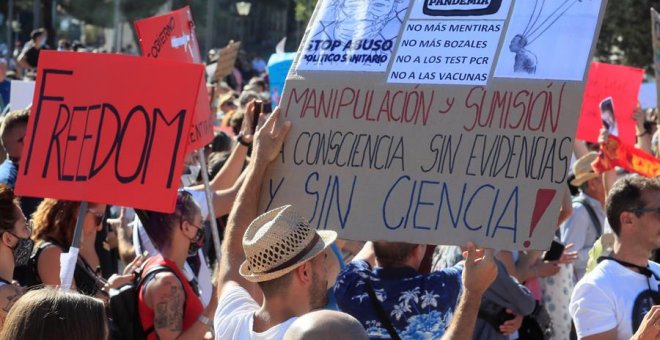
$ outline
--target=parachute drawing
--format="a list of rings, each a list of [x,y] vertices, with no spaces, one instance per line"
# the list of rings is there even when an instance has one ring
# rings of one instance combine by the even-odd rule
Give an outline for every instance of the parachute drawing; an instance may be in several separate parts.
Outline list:
[[[546,10],[546,2],[554,2],[545,0],[527,0],[535,2],[532,12],[523,32],[514,36],[509,45],[509,50],[515,54],[514,68],[514,72],[532,74],[536,73],[538,59],[536,55],[528,49],[538,38],[542,36],[556,23],[577,3],[583,2],[585,0],[565,0],[551,12],[541,20],[544,10]]]

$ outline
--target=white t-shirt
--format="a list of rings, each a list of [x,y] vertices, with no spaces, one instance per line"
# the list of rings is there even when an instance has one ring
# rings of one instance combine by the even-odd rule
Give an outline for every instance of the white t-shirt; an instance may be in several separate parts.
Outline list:
[[[222,340],[228,339],[245,340],[250,339],[259,340],[282,339],[284,335],[290,326],[298,317],[293,317],[284,322],[273,327],[262,333],[253,332],[253,315],[260,307],[247,291],[238,285],[232,287],[227,289],[221,296],[218,302],[218,307],[214,318],[215,340]]]
[[[616,328],[617,332],[617,339],[630,339],[633,333],[632,328],[632,315],[635,302],[640,293],[649,289],[649,284],[652,290],[658,290],[659,281],[653,276],[649,278],[643,275],[623,266],[615,261],[609,260],[604,260],[575,285],[569,309],[576,326],[577,334],[580,338],[609,331]],[[660,276],[660,265],[649,260],[649,269]]]

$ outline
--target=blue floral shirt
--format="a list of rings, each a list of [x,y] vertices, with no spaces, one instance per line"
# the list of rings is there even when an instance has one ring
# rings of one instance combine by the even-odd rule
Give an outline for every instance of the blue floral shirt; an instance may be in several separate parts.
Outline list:
[[[367,262],[360,260],[351,262],[339,275],[335,287],[335,296],[340,310],[353,316],[362,323],[371,339],[389,339],[389,335],[373,308],[366,289],[365,280],[370,278],[376,296],[402,339],[437,339],[441,338],[450,322],[461,293],[461,277],[463,268],[462,264],[429,274],[420,274],[411,267],[379,268],[372,269]]]

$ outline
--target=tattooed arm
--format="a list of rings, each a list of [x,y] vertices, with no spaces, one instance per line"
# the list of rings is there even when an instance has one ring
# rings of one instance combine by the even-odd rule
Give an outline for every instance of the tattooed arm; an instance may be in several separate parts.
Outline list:
[[[4,321],[11,308],[16,301],[24,294],[24,290],[20,287],[15,285],[6,285],[0,288],[0,330],[4,324]]]
[[[157,274],[151,283],[147,285],[146,292],[146,304],[154,310],[154,328],[158,338],[162,340],[175,339],[202,339],[209,330],[209,327],[197,320],[191,327],[184,332],[183,327],[184,303],[186,296],[181,283],[173,273],[168,272]],[[207,307],[202,314],[212,319],[214,310]]]

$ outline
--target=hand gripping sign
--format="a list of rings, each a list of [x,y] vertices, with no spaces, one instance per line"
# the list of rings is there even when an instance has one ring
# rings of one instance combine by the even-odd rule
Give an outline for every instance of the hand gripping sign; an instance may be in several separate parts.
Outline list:
[[[203,66],[193,64],[117,55],[43,51],[40,57],[35,94],[19,171],[16,189],[18,195],[106,203],[165,212],[173,211],[198,90],[196,86],[203,77]]]
[[[134,23],[143,55],[150,58],[165,59],[193,63],[202,63],[190,8],[186,6],[178,10],[159,16],[139,20]],[[210,110],[210,102],[206,87],[204,77],[199,82],[199,89],[193,124],[190,131],[189,150],[197,149],[209,144],[213,137],[213,117]],[[170,82],[178,80],[171,78]]]

